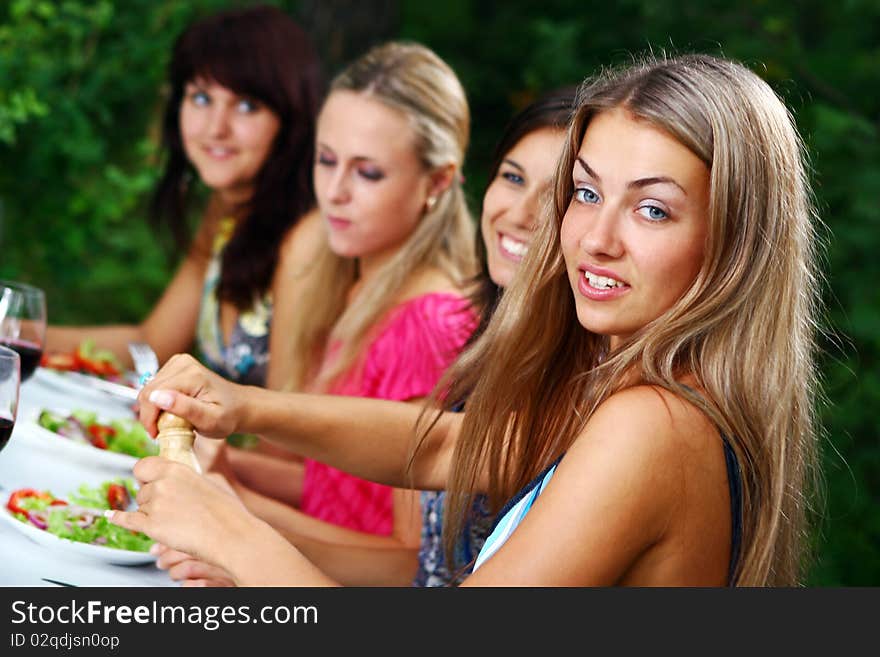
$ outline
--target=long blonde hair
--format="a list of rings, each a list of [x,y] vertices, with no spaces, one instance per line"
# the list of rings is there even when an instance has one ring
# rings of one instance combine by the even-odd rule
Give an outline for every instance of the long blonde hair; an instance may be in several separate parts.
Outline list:
[[[298,390],[309,384],[310,389],[324,389],[356,361],[372,327],[393,305],[406,281],[419,268],[429,266],[440,268],[460,287],[477,269],[473,240],[474,224],[467,206],[459,175],[455,175],[451,184],[421,218],[417,227],[397,252],[359,293],[357,302],[346,306],[348,294],[358,277],[358,261],[333,254],[326,241],[322,245],[309,274],[314,284],[304,292],[300,305],[302,309],[293,322],[291,339],[292,379],[287,388]],[[461,171],[469,138],[470,116],[465,92],[452,69],[427,47],[413,43],[391,42],[372,49],[340,73],[332,82],[330,92],[342,90],[363,94],[401,113],[410,123],[416,137],[414,148],[427,171],[451,164]],[[341,348],[331,367],[321,372],[317,380],[309,381],[329,340],[340,341]]]
[[[463,525],[480,473],[488,471],[490,504],[496,509],[569,448],[598,405],[620,389],[639,383],[661,386],[699,406],[716,424],[735,450],[743,478],[743,533],[735,580],[739,585],[797,584],[805,546],[810,485],[818,472],[814,405],[817,385],[814,326],[819,302],[813,209],[802,143],[785,106],[765,82],[741,64],[701,54],[658,60],[653,58],[603,73],[583,85],[556,176],[553,204],[518,275],[504,296],[486,332],[446,376],[451,383],[448,404],[467,398],[467,412],[451,470],[444,540],[449,554]],[[573,193],[572,168],[589,122],[596,114],[618,107],[672,135],[710,166],[709,230],[704,262],[693,284],[674,305],[612,352],[606,336],[591,333],[579,324],[559,244],[560,225]],[[699,395],[679,381],[691,374],[706,395]]]

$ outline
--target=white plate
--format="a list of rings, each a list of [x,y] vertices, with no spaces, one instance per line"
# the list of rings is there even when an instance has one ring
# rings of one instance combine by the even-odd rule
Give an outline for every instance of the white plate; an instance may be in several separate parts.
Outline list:
[[[54,389],[69,395],[87,395],[103,403],[109,402],[130,409],[134,403],[134,399],[106,392],[98,386],[108,383],[98,377],[89,375],[56,370],[49,368],[39,367],[34,371],[33,380]],[[125,387],[120,384],[114,384],[120,387]],[[132,390],[131,394],[137,394]]]
[[[6,507],[8,496],[3,498],[3,507],[0,511],[0,519],[13,527],[33,541],[48,548],[58,551],[81,556],[111,564],[124,565],[139,565],[155,562],[156,557],[147,552],[139,552],[83,543],[61,538],[47,531],[40,529],[29,523],[23,523],[13,516]]]
[[[43,409],[34,409],[16,422],[16,440],[20,436],[27,440],[36,442],[57,456],[125,472],[129,475],[134,465],[139,459],[130,455],[111,451],[95,447],[89,444],[81,443],[57,434],[39,425],[37,421],[40,413]],[[98,418],[102,424],[108,424],[114,419],[128,419],[134,417],[133,413],[121,411],[115,418],[107,418],[100,414]],[[65,417],[70,414],[70,410],[49,408],[50,411]]]

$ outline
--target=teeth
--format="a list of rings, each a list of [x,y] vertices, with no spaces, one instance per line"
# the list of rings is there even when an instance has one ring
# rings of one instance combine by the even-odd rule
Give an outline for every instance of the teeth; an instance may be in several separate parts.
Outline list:
[[[596,275],[588,271],[585,271],[584,275],[590,286],[597,289],[610,289],[616,287],[623,287],[623,283],[612,278]]]
[[[506,235],[502,235],[500,241],[501,247],[506,251],[516,256],[524,257],[528,250],[528,245],[512,238]]]

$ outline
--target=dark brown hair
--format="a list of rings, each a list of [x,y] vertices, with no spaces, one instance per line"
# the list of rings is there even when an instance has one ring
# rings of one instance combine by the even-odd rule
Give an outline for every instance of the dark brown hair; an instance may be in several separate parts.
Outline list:
[[[546,92],[538,97],[512,117],[506,126],[495,148],[487,182],[487,188],[495,178],[504,159],[520,140],[530,133],[544,128],[566,129],[576,103],[577,85],[559,88]],[[473,282],[476,291],[471,295],[473,307],[481,309],[482,314],[479,326],[470,339],[469,343],[475,341],[483,331],[488,323],[501,295],[502,290],[492,279],[489,273],[486,246],[482,238],[482,232],[477,230],[477,252],[481,267],[480,272]]]
[[[240,94],[255,98],[277,114],[281,126],[268,156],[256,177],[254,192],[243,211],[245,220],[240,221],[223,254],[222,272],[218,295],[241,309],[252,304],[254,296],[265,292],[271,284],[283,236],[292,225],[314,205],[312,174],[316,116],[324,89],[318,58],[305,32],[282,10],[267,5],[218,12],[191,24],[177,39],[168,69],[170,92],[162,123],[162,143],[166,154],[165,169],[153,195],[150,214],[154,225],[167,224],[179,248],[184,248],[189,238],[187,216],[195,195],[189,182],[196,174],[184,151],[179,126],[179,114],[187,83],[202,76]]]

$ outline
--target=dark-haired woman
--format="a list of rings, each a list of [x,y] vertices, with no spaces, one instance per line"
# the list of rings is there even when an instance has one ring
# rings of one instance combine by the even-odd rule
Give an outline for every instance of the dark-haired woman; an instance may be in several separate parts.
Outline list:
[[[323,91],[318,59],[305,33],[286,13],[274,7],[262,6],[217,13],[192,23],[177,39],[168,69],[170,93],[161,128],[166,166],[152,198],[151,214],[155,224],[167,224],[181,249],[189,239],[187,221],[207,190],[200,221],[183,262],[157,304],[140,325],[92,327],[50,327],[48,341],[49,350],[72,350],[85,338],[91,338],[128,363],[127,344],[133,341],[149,342],[163,363],[173,353],[189,350],[195,341],[204,362],[223,376],[242,383],[281,387],[287,376],[283,357],[268,365],[276,335],[284,333],[278,326],[295,312],[296,287],[302,281],[312,244],[321,238],[311,179],[316,115]]]

